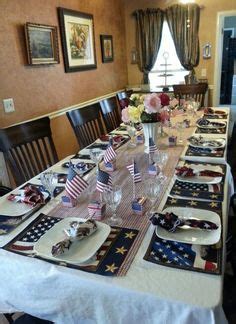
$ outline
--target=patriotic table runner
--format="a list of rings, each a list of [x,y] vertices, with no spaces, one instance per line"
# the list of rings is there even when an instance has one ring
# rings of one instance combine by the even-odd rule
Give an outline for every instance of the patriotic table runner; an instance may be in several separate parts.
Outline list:
[[[202,272],[212,274],[221,274],[222,268],[222,240],[214,245],[196,245],[160,239],[154,232],[151,241],[144,257],[144,260],[162,265],[186,270]],[[165,205],[163,209],[173,206],[178,207],[182,206],[184,207],[188,206],[192,208],[205,209],[210,209],[218,214],[222,218],[222,204],[219,202],[205,202],[192,200],[174,199],[172,197],[168,197]]]
[[[43,235],[54,226],[54,225],[62,220],[62,218],[41,214],[35,219],[35,220],[14,239],[3,248],[6,250],[26,256],[37,258],[49,262],[62,266],[72,268],[106,276],[121,276],[122,274],[121,270],[130,249],[137,238],[139,230],[130,229],[126,228],[112,227],[109,236],[93,257],[91,259],[80,265],[73,264],[60,261],[47,259],[46,257],[38,256],[34,251],[34,245],[40,238]]]

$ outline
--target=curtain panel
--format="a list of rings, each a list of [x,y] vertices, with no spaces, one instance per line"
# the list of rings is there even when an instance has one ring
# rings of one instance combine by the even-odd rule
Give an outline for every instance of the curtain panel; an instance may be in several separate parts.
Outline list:
[[[138,10],[133,13],[136,19],[136,40],[138,52],[138,63],[140,71],[143,72],[143,83],[148,85],[148,74],[154,66],[160,46],[162,34],[162,30],[164,17],[164,12],[160,9],[148,9],[144,10]]]
[[[200,13],[200,8],[197,4],[182,5],[176,4],[166,9],[165,13],[169,28],[173,39],[177,54],[181,64],[186,70],[191,71],[194,75],[194,69],[199,63],[199,40],[198,33],[199,29]]]

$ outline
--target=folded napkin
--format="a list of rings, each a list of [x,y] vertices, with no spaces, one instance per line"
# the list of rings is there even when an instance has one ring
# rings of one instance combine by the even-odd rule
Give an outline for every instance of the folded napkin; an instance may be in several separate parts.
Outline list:
[[[216,140],[211,140],[207,139],[207,140],[205,139],[201,136],[198,137],[192,136],[189,139],[188,137],[189,142],[194,145],[200,146],[201,144],[202,148],[200,148],[205,150],[210,148],[206,148],[203,146],[207,146],[213,148],[217,148],[221,146],[222,144],[222,143]]]
[[[20,190],[20,194],[10,194],[7,199],[11,201],[21,202],[34,206],[38,204],[45,204],[45,200],[43,194],[36,186],[32,185],[28,185],[22,190]]]
[[[97,225],[95,221],[91,219],[90,219],[85,222],[74,221],[70,223],[70,228],[64,230],[66,237],[64,240],[59,242],[52,246],[51,254],[55,257],[62,255],[65,251],[69,249],[72,243],[73,242],[81,240],[89,236],[94,233],[97,229]]]
[[[222,173],[210,170],[204,170],[200,171],[194,170],[185,166],[181,167],[178,167],[174,170],[176,170],[176,174],[177,176],[186,177],[202,176],[211,177],[222,177],[223,175]]]
[[[102,150],[106,150],[107,146],[107,144],[101,143],[94,143],[89,146],[85,148],[88,149],[98,148]]]
[[[175,232],[177,228],[182,228],[180,227],[186,226],[190,228],[193,228],[205,230],[214,230],[218,229],[218,227],[215,223],[208,221],[204,220],[200,220],[192,218],[188,219],[182,219],[173,213],[168,213],[168,212],[165,214],[155,213],[151,216],[150,220],[155,227],[156,225],[160,226],[170,232]]]

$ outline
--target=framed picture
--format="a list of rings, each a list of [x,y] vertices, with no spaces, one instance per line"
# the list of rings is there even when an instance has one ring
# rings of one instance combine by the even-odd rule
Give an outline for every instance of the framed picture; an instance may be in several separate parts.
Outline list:
[[[58,37],[57,36],[57,26],[51,26],[32,23],[25,23],[25,30],[26,42],[28,58],[28,64],[33,65],[54,64],[59,63]]]
[[[64,56],[65,72],[72,72],[93,69],[97,67],[96,63],[96,59],[94,37],[94,32],[93,15],[85,13],[75,11],[63,8],[58,8],[59,21],[60,25],[62,44],[63,52]]]
[[[101,46],[102,56],[102,62],[104,63],[108,62],[112,62],[114,60],[113,49],[113,43],[112,36],[110,35],[100,35]]]

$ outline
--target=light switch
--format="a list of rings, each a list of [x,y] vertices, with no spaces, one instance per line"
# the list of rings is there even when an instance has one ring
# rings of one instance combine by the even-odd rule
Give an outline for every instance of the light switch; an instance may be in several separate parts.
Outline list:
[[[201,77],[206,77],[207,76],[207,72],[206,68],[202,68],[204,69],[201,69]]]
[[[9,98],[7,99],[3,99],[3,104],[5,112],[6,113],[10,113],[15,111],[13,98]]]

